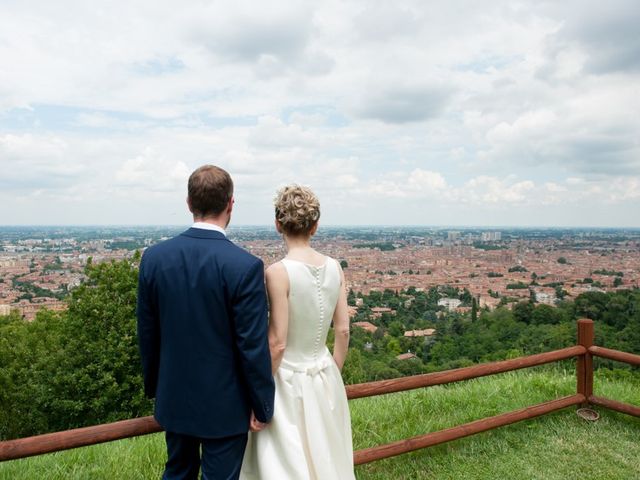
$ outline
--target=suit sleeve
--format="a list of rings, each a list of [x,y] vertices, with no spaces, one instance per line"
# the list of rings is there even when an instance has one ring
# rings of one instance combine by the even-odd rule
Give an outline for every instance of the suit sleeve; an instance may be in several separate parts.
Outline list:
[[[143,368],[144,388],[145,395],[150,398],[155,397],[158,378],[160,343],[160,338],[159,319],[157,313],[157,308],[152,290],[146,277],[146,263],[144,255],[140,264],[139,272],[137,302],[137,330],[140,354]]]
[[[242,370],[246,379],[247,383],[251,406],[257,419],[262,422],[269,422],[273,414],[274,394],[275,390],[271,367],[271,361],[268,343],[268,326],[266,293],[264,283],[264,270],[262,261],[257,260],[244,275],[237,289],[233,304],[235,337],[236,344]]]

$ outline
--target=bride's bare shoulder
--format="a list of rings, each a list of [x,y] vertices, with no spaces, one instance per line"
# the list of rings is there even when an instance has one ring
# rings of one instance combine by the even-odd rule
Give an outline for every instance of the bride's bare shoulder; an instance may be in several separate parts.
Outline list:
[[[269,266],[266,270],[265,275],[267,288],[270,294],[280,292],[288,296],[289,282],[288,274],[285,265],[280,261]]]
[[[279,277],[287,277],[286,268],[281,260],[272,264],[266,269],[265,274],[267,278],[275,279]]]

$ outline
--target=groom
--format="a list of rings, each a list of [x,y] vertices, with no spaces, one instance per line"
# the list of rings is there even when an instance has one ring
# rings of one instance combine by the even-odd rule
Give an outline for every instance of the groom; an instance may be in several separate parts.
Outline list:
[[[215,166],[206,165],[195,170],[189,178],[187,202],[195,223],[181,235],[146,249],[140,265],[137,310],[139,344],[143,367],[145,395],[155,398],[155,418],[165,430],[168,456],[163,479],[196,479],[201,467],[203,479],[237,479],[239,474],[247,439],[247,429],[260,430],[273,414],[274,389],[267,335],[267,310],[262,261],[230,242],[224,230],[229,223],[234,202],[232,180],[227,172]]]

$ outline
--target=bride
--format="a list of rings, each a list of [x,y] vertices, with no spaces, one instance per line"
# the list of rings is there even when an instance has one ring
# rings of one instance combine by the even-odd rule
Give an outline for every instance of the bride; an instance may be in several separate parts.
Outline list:
[[[314,251],[309,242],[317,229],[320,212],[318,199],[310,189],[295,184],[280,189],[275,200],[276,230],[283,235],[288,252],[285,258],[269,267],[265,273],[270,307],[269,339],[276,390],[273,421],[265,426],[253,418],[240,478],[270,480],[331,480],[354,479],[350,417],[344,385],[340,373],[346,357],[349,339],[349,322],[344,275],[338,261]],[[332,356],[325,344],[328,332],[332,322],[335,332],[335,343]]]

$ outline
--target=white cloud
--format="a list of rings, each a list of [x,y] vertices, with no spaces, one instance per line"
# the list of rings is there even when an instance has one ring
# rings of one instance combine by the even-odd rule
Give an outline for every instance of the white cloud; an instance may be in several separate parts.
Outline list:
[[[443,86],[433,85],[415,86],[401,85],[395,85],[380,89],[366,92],[359,105],[354,108],[356,115],[366,118],[380,120],[387,123],[396,124],[424,121],[437,117],[441,114],[451,94],[451,89]]]
[[[0,185],[3,190],[16,190],[56,188],[64,188],[71,184],[80,180],[86,171],[85,166],[71,161],[68,157],[69,147],[66,141],[57,135],[11,134],[0,135]]]
[[[528,203],[532,201],[532,195],[535,185],[532,181],[526,180],[524,181],[512,182],[508,179],[504,180],[493,177],[485,176],[481,176],[467,181],[463,188],[456,191],[455,196],[457,200],[467,204],[510,205]]]
[[[295,123],[286,124],[278,118],[270,116],[259,117],[257,126],[251,129],[248,140],[249,146],[268,149],[285,149],[306,148],[321,147],[323,143],[328,142],[329,138],[322,138],[322,134],[319,130],[313,131],[306,129]]]
[[[447,187],[444,177],[438,172],[427,171],[419,169],[416,169],[409,174],[407,186],[410,191],[421,192],[425,191],[430,192],[437,192],[441,191]]]
[[[116,186],[124,186],[156,192],[159,191],[174,191],[179,189],[183,189],[191,172],[185,163],[181,161],[173,161],[162,156],[151,147],[146,147],[142,153],[134,158],[127,159],[115,173]]]
[[[481,208],[488,207],[496,207],[505,208],[522,206],[567,205],[588,201],[602,201],[612,204],[619,204],[631,199],[640,198],[640,177],[618,177],[587,181],[571,177],[559,182],[547,182],[540,184],[528,179],[521,180],[514,176],[498,177],[483,175],[472,178],[459,185],[448,182],[443,175],[437,172],[417,169],[408,173],[395,172],[391,177],[372,181],[366,187],[370,194],[385,197],[418,200],[423,199],[438,200],[443,204]]]
[[[261,9],[255,2],[243,0],[244,1],[227,2],[222,13],[222,5],[214,4],[196,14],[192,34],[195,43],[204,45],[216,56],[228,57],[248,62],[254,62],[268,56],[277,60],[285,60],[298,59],[308,44],[311,32],[313,11],[309,2],[302,1],[294,3],[283,1],[268,1]]]

